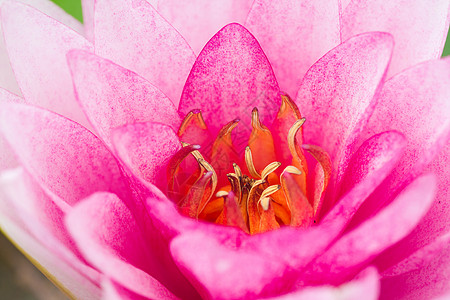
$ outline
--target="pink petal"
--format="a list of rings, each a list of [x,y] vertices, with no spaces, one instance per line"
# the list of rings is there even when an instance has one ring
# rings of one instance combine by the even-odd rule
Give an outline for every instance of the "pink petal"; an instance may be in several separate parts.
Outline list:
[[[64,212],[25,171],[21,168],[5,171],[2,175],[0,185],[6,198],[11,203],[4,203],[15,209],[16,213],[31,233],[40,241],[48,246],[50,242],[39,238],[43,236],[47,237],[51,236],[52,241],[55,240],[55,243],[64,244],[65,247],[74,253],[78,254],[67,232],[63,223]]]
[[[278,264],[274,261],[266,258],[251,251],[240,250],[239,252],[229,250],[218,241],[199,231],[195,232],[193,232],[176,237],[171,244],[171,252],[180,268],[185,271],[187,278],[196,286],[203,298],[224,299],[241,299],[252,298],[260,294],[262,288],[272,282],[273,278],[280,277],[285,270],[282,265]]]
[[[403,260],[407,262],[415,255],[422,253],[422,251],[432,251],[430,249],[436,249],[436,247],[446,241],[450,227],[450,206],[448,201],[449,197],[449,170],[448,166],[450,162],[449,149],[450,151],[450,143],[447,143],[447,147],[442,150],[440,155],[427,170],[432,171],[437,175],[438,181],[438,190],[436,198],[432,206],[426,215],[415,229],[407,237],[385,252],[377,260],[377,264],[380,270],[385,270]],[[434,258],[430,254],[421,256],[428,262],[428,258]],[[395,268],[399,271],[399,265]]]
[[[17,174],[22,172],[22,168],[15,168],[17,169],[5,170],[0,173],[0,185],[3,189],[0,189],[0,214],[6,218],[13,223],[22,230],[30,234],[30,233],[23,219],[18,211],[17,201],[11,197],[7,190],[2,187],[8,186],[11,182],[15,180],[18,175]]]
[[[425,267],[441,254],[450,242],[450,231],[444,235],[438,238],[434,241],[416,251],[403,260],[392,266],[386,269],[386,257],[387,261],[391,260],[389,256],[387,256],[391,250],[390,249],[382,255],[376,259],[375,263],[380,270],[384,270],[382,274],[384,278],[385,277],[391,277],[396,276],[419,269]]]
[[[14,237],[14,243],[20,248],[39,270],[45,274],[68,295],[72,295],[72,298],[81,299],[96,299],[100,297],[100,289],[82,274],[75,270],[65,262],[61,260],[50,250],[38,242],[31,236],[17,227],[6,218],[0,215],[0,226],[3,232],[8,236]]]
[[[164,196],[166,195],[154,193],[154,195],[148,198],[146,203],[148,211],[153,223],[157,229],[162,234],[165,239],[170,241],[171,239],[180,234],[191,231],[199,231],[204,232],[224,241],[228,239],[228,243],[232,243],[242,238],[246,235],[240,230],[231,227],[219,226],[213,223],[199,222],[193,219],[182,216],[175,207],[174,203]],[[154,192],[155,187],[153,187]]]
[[[245,28],[238,24],[230,24],[217,33],[208,43],[198,57],[186,83],[179,107],[180,112],[186,114],[193,109],[201,109],[206,125],[216,134],[223,125],[237,118],[242,119],[235,131],[239,131],[246,143],[251,130],[250,122],[252,108],[258,107],[263,124],[271,124],[276,114],[281,101],[278,85],[269,62],[255,39]]]
[[[89,41],[94,42],[94,9],[96,0],[81,0],[84,31],[86,37]]]
[[[364,143],[352,157],[349,162],[348,167],[340,183],[340,195],[344,194],[373,173],[378,171],[381,169],[385,176],[395,167],[403,154],[407,144],[405,137],[401,134],[395,131],[388,131],[375,135],[364,142]]]
[[[432,59],[436,59],[441,56],[448,30],[448,22],[450,18],[450,4],[448,0],[435,0],[431,1],[425,0],[411,2],[407,0],[382,1],[352,0],[342,13],[342,37],[344,40],[354,35],[365,32],[372,31],[381,31],[391,33],[395,40],[395,47],[391,64],[389,70],[389,77],[403,70],[420,62]]]
[[[442,149],[440,154],[426,170],[436,174],[438,179],[438,191],[436,199],[431,209],[419,226],[416,231],[414,243],[419,245],[430,241],[434,239],[437,236],[450,231],[450,204],[448,200],[450,197],[450,168],[448,167],[450,164],[450,141],[447,142],[446,146]]]
[[[381,295],[380,299],[401,299],[413,299],[417,300],[426,299],[433,299],[446,293],[450,290],[450,256],[448,255],[450,252],[450,243],[446,242],[437,254],[435,252],[430,262],[412,271],[404,273],[398,276],[383,278],[381,282]],[[445,297],[442,299],[449,299]]]
[[[416,176],[422,173],[424,168],[430,163],[447,141],[450,130],[450,118],[448,118],[450,107],[450,58],[437,61],[431,61],[417,66],[399,74],[388,81],[381,92],[376,109],[370,119],[366,129],[361,135],[361,139],[380,131],[391,130],[397,130],[403,133],[408,141],[405,153],[398,165],[386,180],[366,202],[361,209],[355,222],[360,222],[377,211],[381,207],[390,201],[394,195]]]
[[[288,300],[308,300],[312,299],[319,300],[336,300],[338,295],[340,300],[360,300],[358,299],[374,300],[378,299],[380,286],[378,273],[375,268],[369,268],[360,273],[360,275],[356,279],[337,287],[329,286],[327,285],[315,287],[300,287],[297,292],[290,293],[283,296],[271,299]]]
[[[325,282],[330,283],[340,283],[353,276],[356,272],[367,264],[372,259],[381,252],[402,239],[414,229],[430,207],[434,199],[436,190],[434,175],[426,175],[419,178],[410,185],[387,207],[372,218],[366,221],[358,227],[349,232],[342,237],[329,249],[313,263],[310,271],[304,274],[304,279],[308,282],[321,283]]]
[[[12,212],[7,212],[6,216],[13,222],[31,234],[34,238],[48,249],[64,263],[69,265],[75,270],[86,277],[86,279],[91,280],[93,284],[97,285],[99,281],[99,274],[86,264],[76,248],[63,223],[64,213],[29,175],[22,168],[3,172],[0,178],[0,186],[4,196],[2,200],[2,210],[5,203],[7,208],[13,209],[18,218],[14,216],[10,218]]]
[[[96,298],[100,296],[100,291],[94,279],[96,272],[89,268],[72,254],[71,260],[67,260],[68,256],[63,256],[59,248],[55,249],[53,243],[54,237],[44,230],[41,223],[36,220],[34,215],[29,214],[25,215],[21,212],[17,211],[18,215],[10,218],[11,211],[6,212],[10,215],[4,215],[4,204],[12,204],[9,208],[17,209],[18,200],[24,200],[25,189],[15,190],[10,193],[4,189],[9,185],[14,184],[20,172],[14,171],[14,173],[10,172],[3,172],[1,179],[2,192],[0,195],[1,206],[0,207],[0,227],[2,231],[16,246],[21,252],[25,254],[34,265],[51,279],[56,284],[67,293],[81,299]],[[36,238],[27,228],[31,228],[33,226],[33,230],[40,233],[42,238],[46,238],[45,242]],[[21,223],[20,219],[27,221],[27,225]]]
[[[341,0],[341,13],[343,12],[348,5],[349,4],[351,4],[349,3],[353,1],[351,0]]]
[[[282,90],[293,96],[297,91],[304,75],[312,64],[330,50],[340,43],[339,4],[337,0],[301,1],[284,0],[280,1],[256,0],[253,4],[245,25],[255,36],[260,43],[273,67]]]
[[[45,110],[22,104],[10,103],[0,103],[0,130],[25,168],[46,190],[65,201],[65,205],[69,206],[96,191],[111,191],[128,199],[128,189],[125,184],[116,160],[99,139],[80,125],[65,118]]]
[[[181,143],[173,130],[169,126],[157,123],[135,123],[116,129],[113,133],[112,139],[113,145],[118,155],[122,161],[130,170],[134,175],[143,180],[157,185],[159,187],[166,187],[167,177],[166,169],[171,157],[181,149]]]
[[[139,295],[122,286],[122,285],[113,281],[114,280],[105,279],[102,283],[102,300],[147,300],[148,298]]]
[[[103,273],[137,294],[153,299],[175,299],[174,295],[163,285],[151,275],[153,260],[149,258],[150,253],[142,232],[131,212],[116,195],[107,193],[96,193],[79,203],[69,214],[66,220],[67,227],[74,238],[79,248],[88,260]]]
[[[169,125],[175,130],[179,128],[180,118],[174,105],[161,91],[136,74],[96,55],[83,51],[74,50],[68,53],[68,59],[73,78],[77,98],[92,124],[104,141],[111,146],[111,133],[113,129],[127,124],[146,121],[159,122]]]
[[[0,135],[0,171],[18,166],[17,160],[12,150],[2,135]],[[23,102],[23,99],[12,94],[7,91],[0,88],[0,103],[7,102],[14,102],[18,103]]]
[[[78,32],[81,33],[83,32],[83,28],[81,24],[57,5],[50,1],[44,0],[21,0],[20,2],[28,4],[34,7]],[[14,93],[19,95],[21,93],[10,64],[8,55],[4,41],[2,37],[0,40],[0,87],[4,88]],[[0,35],[3,36],[3,32],[0,24]]]
[[[168,0],[159,1],[157,6],[158,10],[187,40],[196,53],[200,53],[203,47],[214,34],[227,24],[235,22],[243,24],[252,4],[252,0],[230,0],[226,1],[220,0],[211,0],[207,1],[197,0],[186,1]]]
[[[392,37],[384,33],[367,33],[352,38],[332,50],[313,65],[306,75],[297,96],[296,103],[307,120],[304,126],[305,143],[318,145],[325,149],[334,163],[333,168],[339,178],[342,167],[349,158],[350,146],[358,135],[373,109],[374,103],[373,99],[377,92],[389,61],[393,45]]]
[[[22,92],[27,103],[41,106],[66,116],[82,124],[87,124],[86,118],[76,102],[70,75],[65,56],[68,49],[77,48],[89,50],[93,48],[90,43],[74,31],[55,20],[28,6],[17,2],[8,2],[2,5],[2,23],[6,44],[13,69]]]
[[[344,229],[367,198],[376,188],[390,173],[395,166],[402,155],[405,145],[405,140],[399,133],[393,132],[386,132],[374,136],[366,141],[353,156],[349,164],[349,171],[354,171],[345,174],[342,193],[343,195],[323,219],[320,223],[320,226],[326,225],[334,228],[338,227],[340,232]]]
[[[170,24],[166,22],[146,0],[97,0],[95,7],[95,50],[97,54],[110,59],[122,66],[139,74],[163,91],[177,107],[184,83],[195,60],[195,56],[188,44]]]

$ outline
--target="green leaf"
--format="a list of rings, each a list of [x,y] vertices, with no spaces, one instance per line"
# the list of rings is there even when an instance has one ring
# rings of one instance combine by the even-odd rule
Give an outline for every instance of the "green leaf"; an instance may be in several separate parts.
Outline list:
[[[68,13],[77,19],[81,22],[83,22],[82,12],[81,5],[81,0],[50,0],[62,8]]]
[[[450,55],[450,28],[449,30],[449,34],[448,32],[446,43],[443,51],[443,55],[441,56],[446,56]]]

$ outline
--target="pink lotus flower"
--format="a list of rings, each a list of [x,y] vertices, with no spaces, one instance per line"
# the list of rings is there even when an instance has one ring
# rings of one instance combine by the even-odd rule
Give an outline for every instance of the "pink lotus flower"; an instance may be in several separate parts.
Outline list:
[[[450,59],[438,60],[448,27],[449,0],[443,1],[336,1],[189,1],[97,0],[84,3],[85,24],[84,29],[47,2],[31,1],[54,19],[29,6],[15,2],[5,2],[0,9],[6,50],[20,91],[5,67],[1,83],[22,96],[1,90],[0,130],[2,137],[0,225],[2,229],[67,295],[82,299],[245,298],[332,299],[339,295],[346,299],[428,299],[449,293],[449,248],[448,139],[450,124]]]

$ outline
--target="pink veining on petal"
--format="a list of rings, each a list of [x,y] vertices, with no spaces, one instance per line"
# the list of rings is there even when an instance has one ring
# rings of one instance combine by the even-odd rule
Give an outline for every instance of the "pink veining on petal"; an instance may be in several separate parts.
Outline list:
[[[246,28],[257,38],[273,67],[281,89],[294,97],[304,75],[313,63],[331,49],[340,43],[339,4],[337,0],[330,1],[326,0],[313,1],[303,0],[296,1],[286,0],[277,1],[263,0],[255,0],[245,23]]]
[[[9,143],[22,164],[27,170],[46,190],[50,191],[63,200],[69,206],[92,193],[98,191],[111,191],[128,199],[128,191],[116,160],[101,141],[90,132],[78,124],[54,113],[28,105],[13,103],[0,103],[0,131]]]
[[[131,212],[116,195],[107,193],[96,193],[81,202],[70,212],[66,221],[69,230],[72,234],[77,244],[90,262],[105,274],[121,283],[134,292],[151,299],[177,299],[165,286],[152,276],[152,260],[148,258],[151,254],[148,250],[142,230],[138,225]]]
[[[304,126],[305,143],[321,145],[330,156],[333,162],[334,180],[339,179],[342,175],[351,153],[351,147],[373,110],[375,103],[374,99],[380,86],[390,59],[393,45],[393,40],[389,34],[374,32],[353,37],[329,52],[311,67],[304,79],[297,95],[296,103],[306,117],[309,126]],[[326,212],[332,203],[329,201],[323,204]]]
[[[309,287],[300,287],[297,291],[278,297],[269,299],[290,300],[308,300],[312,299],[319,300],[335,300],[337,294],[341,295],[345,295],[343,299],[354,300],[361,299],[374,300],[378,299],[380,293],[379,288],[380,290],[379,276],[377,270],[372,267],[363,271],[353,280],[339,286],[335,287],[328,285]]]
[[[21,0],[20,2],[30,5],[34,7],[69,27],[80,33],[84,32],[81,24],[57,5],[51,1],[43,0]],[[21,93],[14,74],[12,69],[10,63],[3,37],[0,40],[0,87],[4,88],[16,94],[20,95]],[[0,24],[0,36],[3,36],[3,32]]]
[[[67,51],[73,48],[92,50],[92,45],[83,37],[71,29],[31,7],[17,2],[7,2],[2,5],[2,24],[6,45],[14,72],[20,88],[26,102],[52,110],[68,117],[86,126],[88,123],[81,109],[75,99],[70,75],[65,56]]]
[[[19,165],[13,151],[6,141],[2,135],[0,135],[0,172],[6,169],[15,167]],[[7,102],[14,102],[18,103],[23,102],[23,99],[7,91],[0,88],[0,103]]]
[[[138,123],[124,126],[117,129],[113,132],[113,145],[119,157],[135,176],[156,185],[161,188],[166,186],[167,182],[165,171],[171,157],[181,149],[181,143],[173,130],[168,126],[163,124],[162,123]]]
[[[164,92],[177,107],[182,90],[190,69],[195,60],[195,56],[190,47],[179,33],[159,15],[157,11],[145,0],[97,0],[95,6],[95,53],[111,60],[137,73]]]
[[[357,34],[370,31],[381,31],[391,33],[394,37],[396,46],[394,50],[392,62],[389,69],[388,77],[389,77],[405,69],[421,62],[432,59],[437,59],[441,56],[448,30],[448,24],[450,17],[450,2],[447,0],[421,0],[412,2],[407,0],[394,0],[390,1],[376,0],[351,0],[342,12],[342,36],[344,40]]]
[[[105,143],[111,146],[111,134],[114,129],[125,125],[140,122],[159,122],[171,126],[174,130],[178,129],[181,121],[177,111],[171,100],[164,95],[161,91],[138,75],[94,54],[83,51],[74,50],[68,53],[68,59],[71,70],[77,97],[88,118]]]
[[[377,106],[369,121],[365,131],[361,134],[360,139],[381,131],[390,130],[397,130],[402,132],[408,141],[404,156],[388,178],[366,202],[354,223],[361,222],[391,200],[393,196],[409,182],[422,173],[425,167],[430,163],[447,141],[450,131],[450,120],[448,116],[450,105],[448,98],[450,94],[450,59],[443,59],[438,61],[431,61],[416,66],[401,73],[387,81],[379,96]]]
[[[211,0],[207,1],[199,0],[182,1],[174,0],[165,0],[163,1],[158,1],[157,6],[158,11],[185,37],[190,45],[194,50],[196,54],[200,53],[204,46],[212,36],[224,26],[234,22],[243,24],[252,4],[252,0]]]
[[[270,64],[255,38],[243,27],[238,24],[230,24],[219,31],[208,43],[200,54],[192,69],[184,88],[179,108],[180,112],[186,114],[193,109],[201,109],[204,119],[213,133],[217,133],[223,125],[237,118],[241,120],[240,125],[236,129],[242,136],[241,142],[246,141],[251,130],[250,124],[251,110],[256,106],[260,111],[262,122],[269,125],[274,117],[281,102],[279,94],[279,88]]]
[[[324,283],[341,283],[352,277],[365,264],[381,252],[389,247],[399,241],[412,231],[429,209],[434,199],[436,190],[436,178],[432,175],[425,175],[420,177],[404,190],[391,204],[381,211],[375,216],[369,219],[358,227],[347,233],[334,244],[321,256],[316,261],[311,264],[311,269],[304,274],[304,280],[307,282]]]

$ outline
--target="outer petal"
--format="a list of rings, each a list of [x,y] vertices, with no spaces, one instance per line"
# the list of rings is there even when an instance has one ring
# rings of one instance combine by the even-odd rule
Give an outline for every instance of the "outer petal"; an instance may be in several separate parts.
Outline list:
[[[48,276],[54,283],[68,295],[78,299],[96,299],[100,297],[100,291],[98,287],[93,284],[88,279],[59,258],[51,251],[35,239],[35,238],[12,222],[6,217],[0,214],[0,228],[5,235],[14,238],[11,239],[19,250],[42,272]]]
[[[341,194],[343,195],[324,218],[322,223],[342,224],[340,226],[345,227],[355,214],[367,198],[383,181],[397,164],[403,153],[405,148],[405,138],[398,133],[394,132],[384,132],[369,139],[359,148],[350,161],[348,171],[344,176]]]
[[[263,124],[271,124],[281,102],[278,84],[275,78],[270,64],[255,38],[243,27],[237,24],[230,24],[217,33],[208,43],[198,57],[186,83],[180,104],[180,112],[185,114],[194,109],[202,109],[202,113],[206,123],[213,132],[217,133],[222,126],[239,117],[242,123],[234,131],[240,131],[243,137],[239,142],[247,142],[251,129],[250,122],[251,112],[254,107],[258,107]]]
[[[2,202],[0,214],[4,215],[16,225],[27,230],[34,238],[48,249],[51,249],[52,254],[57,257],[57,260],[68,265],[82,275],[94,285],[99,285],[99,274],[89,266],[85,262],[74,245],[63,224],[64,213],[27,173],[23,169],[19,168],[18,169],[5,171],[0,175],[0,186],[4,195]]]
[[[420,300],[423,299],[435,299],[433,298],[447,293],[443,299],[448,299],[448,292],[450,289],[450,243],[447,242],[437,253],[434,253],[433,259],[427,264],[421,265],[420,268],[392,277],[385,277],[381,282],[381,295],[380,299],[401,299],[399,300],[408,299]]]
[[[331,49],[340,43],[339,4],[337,0],[330,1],[326,0],[313,1],[303,0],[299,1],[285,0],[280,1],[256,0],[253,4],[245,25],[255,36],[260,43],[273,67],[281,89],[294,97],[305,73],[313,63]]]
[[[0,135],[0,172],[5,169],[12,168],[18,166],[18,163],[16,159],[12,150],[2,135]],[[18,103],[23,101],[23,99],[12,94],[0,88],[0,103],[9,102],[16,102]]]
[[[76,101],[65,55],[69,49],[77,48],[89,50],[93,48],[88,41],[74,31],[55,20],[26,5],[15,2],[6,2],[2,7],[2,23],[6,44],[13,69],[26,102],[49,109],[64,115],[82,124],[87,124],[86,118]]]
[[[58,203],[62,209],[66,209],[80,199],[96,191],[112,191],[128,200],[127,188],[115,159],[100,140],[80,125],[56,114],[29,105],[10,103],[1,103],[0,108],[0,130],[14,150],[22,164],[30,173],[45,189],[64,201],[64,203]]]
[[[24,173],[22,169],[3,171],[0,176],[0,229],[31,262],[66,293],[83,298],[99,297],[100,291],[98,286],[99,274],[88,266],[67,247],[59,240],[63,240],[64,232],[57,233],[53,230],[58,228],[58,216],[45,214],[55,212],[55,206],[46,200],[42,190],[38,186],[25,182]]]
[[[234,22],[243,24],[252,4],[252,0],[212,0],[208,1],[196,0],[187,1],[167,0],[159,1],[157,6],[158,10],[187,40],[196,53],[199,53],[210,38],[225,25]]]
[[[187,43],[170,24],[166,22],[146,0],[97,0],[95,6],[95,50],[97,54],[110,59],[126,68],[136,72],[163,91],[173,102],[177,106],[186,79],[190,69],[195,60],[195,56]]]
[[[391,277],[396,276],[425,267],[430,263],[438,256],[444,254],[444,250],[449,247],[447,246],[450,242],[450,231],[444,235],[438,238],[434,241],[416,251],[412,254],[403,260],[399,262],[393,266],[383,271],[383,277]],[[389,250],[381,256],[377,258],[375,262],[380,270],[386,269],[386,264],[385,259],[390,260],[390,258],[385,255],[389,255]]]
[[[311,270],[304,274],[304,280],[309,283],[326,283],[338,284],[348,279],[353,277],[355,273],[382,251],[399,241],[412,231],[426,213],[434,200],[436,189],[435,177],[432,175],[426,175],[419,178],[415,181],[404,191],[387,207],[376,215],[342,237],[321,256],[311,264]]]
[[[155,184],[159,187],[165,187],[166,179],[166,168],[172,156],[181,149],[181,143],[173,130],[166,125],[155,123],[138,123],[118,128],[113,134],[113,144],[119,157],[128,167],[133,174],[143,180]]]
[[[442,53],[448,30],[448,23],[450,16],[450,1],[446,0],[421,0],[412,2],[407,0],[398,0],[388,1],[377,0],[373,1],[365,0],[352,0],[342,13],[342,37],[345,39],[357,34],[369,31],[381,31],[391,33],[394,37],[396,43],[391,66],[390,64],[389,75],[395,74],[409,67],[426,60],[439,58]]]
[[[54,245],[58,243],[57,247],[63,246],[78,256],[78,253],[73,244],[64,226],[62,221],[64,213],[29,175],[21,168],[16,169],[8,170],[3,172],[0,177],[0,186],[4,192],[6,201],[3,205],[9,206],[22,221],[22,222],[35,237],[49,248],[51,248],[56,252],[60,249],[55,249]]]
[[[181,235],[173,240],[171,247],[171,251],[174,258],[177,263],[182,270],[186,270],[186,275],[201,293],[204,298],[223,299],[240,299],[253,298],[261,293],[263,287],[271,283],[273,278],[280,277],[285,270],[283,266],[251,251],[230,251],[223,246],[220,242],[210,237],[199,231]],[[261,274],[267,274],[262,277]]]
[[[149,258],[150,253],[142,232],[130,211],[115,194],[96,193],[83,201],[72,210],[68,216],[66,223],[77,244],[88,260],[92,262],[101,272],[115,280],[137,294],[153,299],[175,299],[174,295],[162,284],[148,273],[152,271],[154,260]]]
[[[176,130],[180,123],[180,118],[174,105],[161,91],[136,74],[109,61],[87,52],[74,50],[68,54],[69,65],[71,69],[78,100],[95,128],[104,141],[111,147],[111,131],[115,128],[131,123],[151,121],[164,123]]]
[[[50,1],[44,0],[21,0],[21,2],[29,4],[50,16],[55,19],[72,28],[78,32],[82,33],[82,25],[75,19],[64,11],[57,5]],[[0,87],[5,88],[13,93],[20,94],[20,90],[11,67],[6,49],[3,38],[0,38]],[[0,36],[3,36],[3,32],[0,24]],[[0,0],[0,4],[4,2],[4,0]]]
[[[297,104],[308,122],[304,127],[305,143],[319,145],[327,151],[334,163],[333,168],[337,177],[341,176],[345,164],[349,158],[350,146],[358,135],[372,111],[374,103],[373,99],[377,92],[389,61],[393,45],[391,36],[384,33],[367,33],[352,38],[332,50],[313,65],[306,75],[297,96]]]
[[[378,170],[386,168],[383,173],[386,175],[395,167],[403,154],[407,144],[405,137],[400,133],[393,131],[388,131],[376,135],[367,140],[363,144],[352,157],[340,184],[340,195],[344,194],[367,177],[371,175],[370,173],[377,172]]]
[[[85,35],[88,40],[92,42],[94,42],[94,14],[95,4],[96,0],[81,0],[82,10],[83,22]]]
[[[102,300],[147,300],[148,298],[139,295],[122,286],[122,285],[115,282],[113,280],[105,279],[102,283]]]
[[[450,154],[450,144],[449,142],[438,158],[427,170],[434,171],[438,179],[438,189],[437,196],[430,210],[424,218],[411,234],[393,247],[383,253],[384,254],[375,261],[380,270],[385,270],[386,276],[398,275],[404,273],[413,269],[426,268],[432,258],[437,258],[439,254],[433,252],[436,251],[443,251],[441,245],[446,245],[449,243],[450,219],[450,204],[448,200],[450,196],[449,191],[449,174]],[[440,268],[441,274],[437,274],[437,269],[433,276],[435,278],[440,277],[445,278],[445,274],[449,274],[449,270],[444,268]],[[403,263],[397,264],[400,260]]]
[[[391,174],[364,205],[358,215],[356,222],[360,222],[370,215],[374,214],[381,207],[390,201],[394,195],[416,176],[422,173],[424,168],[428,165],[446,142],[450,131],[450,100],[450,58],[437,61],[431,61],[417,66],[399,74],[386,82],[378,100],[378,104],[365,130],[360,138],[366,137],[378,132],[388,130],[397,130],[403,133],[408,141],[405,154]]]
[[[312,299],[319,300],[356,300],[361,299],[374,300],[378,299],[380,286],[378,273],[375,268],[370,268],[360,273],[357,279],[353,280],[338,287],[327,286],[309,287],[301,287],[298,292],[295,292],[279,297],[272,299],[287,300],[308,300]]]

